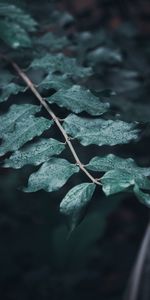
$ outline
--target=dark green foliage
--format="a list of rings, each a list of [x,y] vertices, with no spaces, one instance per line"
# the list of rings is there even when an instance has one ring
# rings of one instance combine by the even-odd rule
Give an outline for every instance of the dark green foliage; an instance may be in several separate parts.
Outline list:
[[[149,147],[150,128],[149,81],[150,43],[139,31],[140,26],[135,26],[137,16],[128,22],[124,22],[125,18],[120,16],[113,1],[101,1],[95,0],[87,1],[48,1],[38,1],[0,0],[3,5],[3,15],[1,5],[0,20],[1,45],[0,56],[0,162],[1,166],[0,185],[0,266],[0,297],[4,300],[16,300],[79,299],[121,300],[127,284],[127,279],[136,255],[148,218],[150,203],[150,170]],[[142,281],[138,284],[139,300],[143,300],[143,296],[149,299],[149,270],[147,257],[142,272],[136,272],[135,276],[141,276]],[[93,8],[75,13],[74,6],[90,5],[93,1]],[[30,81],[22,80],[21,73],[15,70],[10,60],[17,64]],[[136,2],[142,7],[147,1],[130,1],[131,14]],[[122,8],[123,14],[127,14],[126,3],[116,2]],[[98,15],[99,7],[102,15],[106,8],[108,21]],[[65,2],[75,17],[63,11]],[[43,99],[44,107],[39,101],[39,93]],[[88,20],[92,16],[95,27]],[[127,300],[131,294],[129,289]]]
[[[50,32],[47,33],[43,35],[43,36],[38,39],[40,40],[36,40],[35,43],[37,43],[38,46],[44,47],[48,50],[53,51],[57,51],[61,50],[69,45],[69,39],[68,41],[67,37],[63,36],[62,37],[58,36],[58,37],[52,33]]]
[[[60,204],[60,212],[68,217],[70,230],[73,230],[80,222],[91,199],[97,183],[98,189],[102,184],[102,189],[107,196],[120,192],[127,191],[134,192],[138,199],[149,207],[150,203],[150,196],[148,192],[150,188],[150,182],[148,178],[150,174],[149,168],[140,167],[130,158],[126,159],[112,154],[94,157],[84,166],[72,145],[72,139],[77,140],[83,146],[93,145],[110,147],[109,152],[113,151],[112,146],[116,146],[131,143],[135,144],[140,141],[142,130],[139,123],[135,122],[139,118],[122,118],[121,114],[113,113],[113,104],[117,107],[127,106],[126,111],[130,110],[134,104],[123,99],[118,101],[116,92],[123,92],[126,86],[130,85],[132,80],[133,86],[137,86],[136,76],[139,74],[129,69],[129,65],[125,65],[124,70],[120,67],[123,62],[123,56],[121,47],[114,47],[114,42],[110,43],[107,34],[102,31],[98,31],[93,34],[87,32],[80,34],[76,33],[71,40],[62,31],[58,34],[62,24],[71,20],[58,13],[51,14],[50,23],[58,27],[52,32],[41,33],[33,35],[37,27],[37,22],[27,13],[22,9],[10,4],[0,1],[0,38],[9,46],[15,49],[20,48],[20,53],[16,50],[13,54],[13,61],[19,60],[21,69],[24,64],[28,67],[22,77],[20,70],[16,76],[7,70],[9,63],[12,68],[14,65],[5,56],[1,84],[0,104],[13,98],[12,104],[8,101],[9,108],[0,114],[0,136],[2,140],[0,147],[0,156],[9,156],[3,160],[4,167],[18,169],[28,165],[39,166],[37,170],[29,176],[28,185],[23,191],[30,192],[35,192],[43,189],[49,192],[58,190],[76,173],[82,170],[89,182],[76,185],[70,189]],[[116,71],[120,78],[125,78],[122,84],[117,83],[107,86],[107,91],[101,79],[100,86],[90,86],[93,77],[102,78],[106,68],[114,75]],[[28,100],[30,88],[36,98],[41,101],[40,93],[47,111],[46,115],[41,106],[33,105],[36,99]],[[62,121],[52,113],[50,106],[57,104],[65,117]],[[50,131],[55,132],[56,124],[65,139],[64,141],[51,138]],[[70,161],[69,156],[58,157],[68,145],[73,155],[74,161]],[[37,74],[37,83],[35,91],[34,85],[28,78],[32,77],[32,72]],[[94,171],[104,174],[98,180],[93,176]],[[148,119],[144,108],[144,118]],[[31,56],[29,52],[27,47],[31,47]],[[109,69],[114,64],[115,68]],[[20,78],[25,79],[20,83]],[[115,92],[111,91],[112,85]],[[89,151],[85,147],[84,151]]]
[[[92,75],[92,70],[90,67],[86,68],[81,66],[77,64],[77,62],[75,58],[70,58],[60,53],[58,54],[47,54],[43,56],[45,57],[38,58],[34,60],[33,61],[30,66],[30,68],[37,69],[42,69],[50,73],[60,72],[60,73],[68,75],[69,77],[76,78],[84,78],[84,77]]]
[[[0,19],[1,17],[0,26],[0,38],[10,46],[15,49],[19,47],[31,47],[31,40],[28,34],[28,32],[36,31],[35,30],[36,26],[36,22],[33,20],[29,14],[27,14],[21,9],[12,4],[8,4],[8,3],[4,1],[0,1]]]

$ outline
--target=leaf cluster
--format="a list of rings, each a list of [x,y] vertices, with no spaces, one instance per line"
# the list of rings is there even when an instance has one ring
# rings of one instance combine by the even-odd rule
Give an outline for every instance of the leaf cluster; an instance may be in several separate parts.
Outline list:
[[[2,106],[8,99],[8,109],[0,115],[0,136],[1,140],[0,151],[4,167],[18,169],[30,164],[38,168],[29,176],[28,186],[22,189],[26,192],[35,192],[42,189],[48,192],[59,190],[73,175],[81,171],[85,174],[86,181],[71,188],[60,204],[60,212],[67,217],[71,232],[83,218],[87,206],[92,197],[96,187],[101,187],[106,196],[125,191],[134,192],[138,199],[149,207],[150,203],[150,182],[149,178],[150,168],[139,167],[132,158],[125,158],[112,154],[112,146],[130,143],[136,143],[140,140],[141,134],[140,123],[133,121],[127,122],[112,114],[111,105],[111,97],[105,97],[88,87],[88,81],[94,74],[99,72],[98,66],[122,63],[122,55],[120,50],[106,46],[101,46],[102,41],[107,37],[101,32],[96,32],[93,38],[90,34],[76,34],[73,42],[65,34],[51,33],[45,33],[39,38],[38,33],[34,37],[28,33],[35,31],[37,23],[31,16],[18,7],[0,1],[0,38],[12,48],[23,49],[25,58],[28,53],[27,49],[31,47],[35,55],[31,58],[27,69],[24,73],[12,60],[9,64],[17,71],[15,76],[13,71],[8,71],[6,61],[4,77],[1,84],[0,102]],[[85,165],[81,162],[71,141],[75,139],[87,151],[89,145],[109,146],[110,154],[102,156],[95,156]],[[28,94],[30,89],[41,104],[27,102],[14,104],[10,101],[16,94],[19,99]],[[60,130],[64,139],[60,140],[51,137],[50,132],[55,125]],[[55,104],[65,113],[65,118],[61,121],[50,107]],[[42,76],[36,86],[29,77],[32,72],[41,72]],[[68,146],[73,156],[73,162],[63,157],[63,152]],[[42,105],[46,108],[48,115],[43,114]],[[95,177],[94,172],[99,173],[99,179]],[[17,76],[23,79],[21,83]],[[72,55],[76,51],[76,58]],[[51,16],[54,23],[55,17]],[[67,51],[71,55],[66,55]],[[86,56],[86,66],[84,61]],[[45,97],[45,92],[49,95]]]

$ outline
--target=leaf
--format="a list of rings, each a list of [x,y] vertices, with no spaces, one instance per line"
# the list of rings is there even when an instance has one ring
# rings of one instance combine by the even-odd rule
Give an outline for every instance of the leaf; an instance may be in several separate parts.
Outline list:
[[[15,123],[15,127],[9,132],[3,134],[2,137],[3,141],[1,146],[0,147],[0,157],[9,151],[13,151],[17,150],[27,142],[31,140],[36,136],[40,136],[43,132],[49,128],[50,128],[53,123],[53,121],[47,119],[42,117],[36,117],[32,115],[29,115],[28,118],[19,120]]]
[[[43,46],[49,49],[51,50],[49,51],[54,51],[61,50],[69,45],[69,41],[66,36],[59,36],[55,35],[51,32],[49,32],[45,34],[38,39],[40,40],[37,40],[37,44],[40,46]]]
[[[11,47],[15,49],[21,47],[31,47],[31,41],[29,36],[25,30],[20,25],[7,20],[1,20],[0,23],[0,39],[1,39],[7,44]]]
[[[51,73],[53,73],[57,71],[61,72],[62,74],[66,74],[74,78],[84,78],[84,77],[92,75],[92,71],[91,68],[86,68],[81,66],[77,64],[77,62],[75,58],[71,58],[66,56],[62,54],[58,54],[52,55],[53,54],[48,54],[38,59],[34,59],[30,66],[32,68],[40,68]]]
[[[136,175],[140,174],[146,176],[150,175],[150,168],[139,167],[132,158],[122,158],[117,156],[113,154],[108,154],[107,156],[95,157],[91,159],[91,160],[86,166],[87,169],[98,172],[106,172],[110,170],[117,169],[127,170],[128,172],[133,173]]]
[[[135,140],[137,139],[139,130],[135,129],[135,124],[133,123],[127,123],[123,121],[118,120],[114,121],[113,120],[95,119],[93,120],[79,117],[75,115],[71,114],[64,120],[63,126],[67,133],[71,135],[74,138],[76,138],[80,140],[82,145],[87,146],[85,145],[95,144],[100,146],[103,145],[108,145],[112,146],[114,145],[127,143],[131,141],[131,140]]]
[[[83,213],[94,192],[96,186],[94,184],[90,183],[83,183],[81,184],[76,186],[71,189],[67,194],[60,204],[60,212],[69,218],[69,224],[71,232],[73,230],[74,230],[81,220],[83,215]]]
[[[88,54],[87,59],[90,65],[93,66],[94,66],[100,63],[110,64],[119,63],[122,61],[122,57],[120,52],[121,51],[112,49],[105,47],[99,47],[95,49]]]
[[[133,189],[134,192],[136,196],[139,200],[140,202],[148,207],[150,207],[150,194],[146,193],[141,190],[137,184],[136,183]]]
[[[62,187],[71,176],[79,171],[79,167],[74,164],[69,163],[67,160],[63,159],[56,158],[52,158],[47,162],[46,162],[40,167],[38,171],[34,173],[29,177],[28,185],[29,186],[23,190],[26,192],[35,192],[39,190],[43,189],[48,192],[56,191],[57,190]]]
[[[71,88],[69,87],[73,84],[72,83],[69,79],[67,75],[66,77],[66,74],[61,75],[61,76],[53,74],[50,73],[40,84],[39,87],[43,88],[44,89],[53,89],[57,90],[62,89],[66,89]]]
[[[17,169],[29,164],[38,165],[44,162],[49,160],[51,156],[55,155],[59,155],[65,148],[64,144],[54,139],[41,139],[40,141],[34,142],[34,144],[29,145],[19,151],[17,151],[9,157],[11,158],[5,160],[5,161],[4,167],[9,167]]]
[[[40,111],[40,106],[29,104],[15,105],[15,104],[11,106],[8,112],[0,116],[0,138],[2,138],[5,133],[9,133],[8,132],[13,130],[16,124],[16,122],[20,121],[22,118],[23,120],[28,118],[28,116],[32,115]]]
[[[74,23],[75,19],[74,20],[74,16],[72,16],[69,12],[61,10],[57,10],[53,11],[51,16],[52,20],[52,24],[59,26],[59,28],[64,28],[62,27],[67,26],[73,23]]]
[[[108,32],[105,30],[98,30],[93,32],[87,31],[83,31],[76,36],[77,40],[78,41],[76,41],[79,47],[79,50],[80,52],[83,47],[86,50],[88,50],[96,48],[101,45],[105,44],[106,42],[109,38]]]
[[[140,174],[135,174],[127,170],[119,169],[114,169],[114,170],[107,171],[103,177],[101,177],[102,188],[104,192],[107,196],[110,195],[126,190],[128,187],[133,186],[133,190],[134,188],[136,190],[135,186],[137,186],[140,191],[140,188],[150,190],[150,180],[144,176],[139,173]]]
[[[7,85],[2,87],[2,91],[0,97],[0,103],[6,101],[12,94],[15,95],[19,93],[20,92],[26,92],[24,91],[28,88],[21,86],[20,86],[14,83],[10,83]]]
[[[112,170],[117,171],[115,170],[119,170],[122,172],[124,171],[126,174],[126,170],[131,175],[133,179],[141,188],[146,189],[150,189],[150,182],[148,178],[145,177],[150,175],[150,168],[145,168],[137,166],[137,165],[133,159],[131,158],[126,159],[124,158],[119,157],[112,154],[109,154],[109,155],[101,157],[94,157],[89,163],[86,167],[87,169],[98,172],[106,172]]]
[[[52,103],[54,102],[61,107],[64,107],[76,113],[81,113],[79,112],[85,111],[92,115],[100,115],[104,113],[108,110],[110,104],[101,102],[98,97],[97,97],[88,90],[78,85],[73,85],[70,89],[66,90],[67,89],[61,89],[56,93],[51,96],[52,97],[47,98],[48,102]]]
[[[4,3],[0,3],[0,16],[2,16],[6,17],[10,19],[16,23],[18,23],[24,28],[28,31],[35,31],[37,24],[35,20],[28,14],[20,8],[15,5],[9,4],[2,1]]]
[[[135,182],[131,174],[126,171],[121,170],[117,169],[119,170],[115,169],[117,170],[112,170],[107,172],[101,179],[102,184],[103,184],[102,188],[104,192],[107,196],[120,192],[125,190],[130,186],[135,184]]]

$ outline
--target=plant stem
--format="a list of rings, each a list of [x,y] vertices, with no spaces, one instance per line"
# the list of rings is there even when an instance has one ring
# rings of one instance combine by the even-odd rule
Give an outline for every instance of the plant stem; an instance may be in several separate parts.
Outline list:
[[[28,87],[36,97],[49,114],[54,121],[61,132],[74,158],[76,163],[79,167],[86,175],[92,182],[98,185],[101,185],[101,183],[91,175],[85,167],[81,162],[71,142],[69,137],[64,129],[61,124],[59,120],[55,114],[43,98],[35,87],[31,80],[28,77],[14,61],[8,59],[5,56],[1,55],[2,58],[10,62],[12,66],[16,71],[20,77],[21,77]]]

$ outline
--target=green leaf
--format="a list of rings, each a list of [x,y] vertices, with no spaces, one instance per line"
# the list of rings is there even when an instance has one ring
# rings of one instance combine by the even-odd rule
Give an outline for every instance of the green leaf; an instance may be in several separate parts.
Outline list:
[[[119,50],[116,50],[105,47],[99,47],[89,53],[87,57],[89,64],[92,66],[96,65],[100,63],[102,64],[103,63],[109,64],[120,63],[122,60],[122,56]]]
[[[19,93],[20,92],[25,92],[25,91],[27,88],[14,83],[10,83],[7,85],[2,87],[2,91],[0,95],[0,102],[3,102],[7,100],[12,94],[15,95]]]
[[[69,79],[67,75],[66,74],[60,75],[62,76],[53,74],[49,73],[51,74],[48,74],[44,80],[40,83],[39,87],[40,87],[44,89],[53,89],[57,90],[62,89],[67,89],[71,87],[72,83]]]
[[[0,23],[0,39],[1,39],[7,44],[11,47],[15,49],[21,47],[31,47],[31,42],[30,38],[24,28],[23,29],[20,25],[7,20],[1,20]]]
[[[67,194],[60,204],[60,212],[69,218],[69,226],[71,231],[78,225],[82,218],[86,207],[88,203],[92,197],[93,194],[96,186],[94,184],[90,183],[83,183],[81,184],[76,186],[71,189]]]
[[[115,169],[117,170],[112,170],[107,172],[101,179],[102,184],[103,184],[102,188],[104,192],[107,196],[120,192],[125,190],[132,185],[136,184],[131,174],[126,171],[118,169],[119,170]]]
[[[148,207],[150,207],[150,194],[148,194],[142,191],[136,183],[133,189],[134,192],[136,196],[140,202]]]
[[[69,45],[69,41],[66,36],[59,36],[55,35],[51,32],[49,32],[40,37],[38,41],[37,40],[37,44],[40,46],[43,46],[47,48],[51,51],[54,51],[61,50]]]
[[[34,114],[40,111],[40,106],[29,104],[24,104],[20,105],[12,105],[7,113],[0,115],[0,138],[2,138],[4,134],[10,132],[8,131],[13,131],[13,130],[15,127],[16,123],[22,119],[27,119],[29,116]]]
[[[27,118],[16,121],[14,129],[12,126],[12,131],[3,134],[2,137],[3,141],[0,147],[0,157],[9,151],[13,151],[17,150],[27,142],[33,139],[34,137],[39,136],[53,124],[53,121],[47,119],[42,117],[36,117],[32,115],[31,115]]]
[[[4,167],[9,167],[17,169],[29,164],[36,165],[38,165],[44,162],[49,160],[51,156],[55,155],[59,155],[65,148],[64,144],[54,139],[42,139],[32,144],[25,147],[25,148],[15,152],[10,158],[5,160],[5,164]]]
[[[28,185],[29,186],[23,190],[26,192],[35,192],[39,190],[43,189],[48,192],[56,191],[57,190],[62,187],[71,176],[79,171],[79,167],[74,164],[69,163],[67,160],[63,159],[56,158],[52,158],[47,162],[46,162],[40,167],[38,171],[34,173],[29,177]]]
[[[150,190],[150,182],[149,178],[146,177],[146,176],[139,172],[139,173],[134,174],[134,172],[132,175],[136,183],[139,187],[140,188],[148,190]]]
[[[0,16],[6,17],[15,22],[19,24],[28,31],[35,31],[37,25],[36,21],[32,18],[31,17],[30,15],[25,12],[20,8],[16,6],[11,4],[5,3],[5,1],[2,3],[0,3]]]
[[[145,168],[137,166],[137,165],[133,159],[131,158],[126,159],[124,158],[119,157],[112,154],[109,154],[109,155],[101,157],[94,157],[89,163],[86,167],[87,169],[98,172],[106,172],[112,170],[116,171],[117,170],[121,170],[121,172],[125,171],[125,173],[128,172],[139,186],[144,189],[150,189],[150,181],[145,177],[150,175],[150,168]]]
[[[66,90],[67,89],[62,89],[58,91],[58,92],[52,95],[51,97],[47,98],[48,102],[52,103],[54,102],[61,107],[64,107],[76,113],[81,113],[79,112],[85,111],[92,115],[100,115],[104,113],[108,110],[110,104],[101,102],[100,99],[90,92],[90,90],[86,90],[86,89],[78,85],[73,85],[70,89]]]
[[[109,145],[113,146],[114,145],[127,143],[131,141],[131,140],[135,140],[137,139],[139,130],[135,129],[135,124],[133,123],[127,123],[123,121],[117,120],[115,121],[111,120],[95,119],[93,120],[79,117],[75,115],[71,114],[65,119],[65,120],[63,124],[64,128],[68,134],[72,135],[71,136],[80,140],[82,145],[87,146],[85,145],[95,144],[100,146],[103,145]]]
[[[139,173],[129,171],[131,170],[119,169],[114,169],[114,170],[107,171],[103,177],[101,177],[102,188],[104,192],[107,196],[110,195],[120,192],[124,191],[125,190],[131,186],[133,186],[133,190],[136,191],[138,188],[139,190],[139,196],[140,194],[140,188],[150,190],[150,180],[141,174]],[[141,192],[141,198],[142,196],[142,190]]]
[[[139,167],[132,158],[122,158],[117,156],[113,154],[108,154],[107,156],[95,157],[91,159],[91,160],[86,166],[87,169],[98,172],[106,172],[110,170],[117,169],[127,170],[128,172],[133,173],[136,175],[140,174],[146,176],[150,175],[150,168]]]
[[[30,66],[32,68],[40,68],[45,70],[51,73],[58,71],[62,73],[62,74],[66,74],[74,78],[84,78],[84,77],[92,75],[92,71],[91,68],[86,68],[81,66],[77,64],[77,62],[75,58],[70,58],[62,54],[58,54],[52,55],[53,54],[48,54],[38,59],[34,59]]]
[[[92,49],[96,49],[98,46],[103,45],[104,45],[109,38],[109,36],[106,30],[101,30],[103,29],[92,32],[88,31],[84,31],[80,33],[76,36],[77,41],[76,41],[79,47],[79,52],[81,48],[85,49],[86,51]]]

